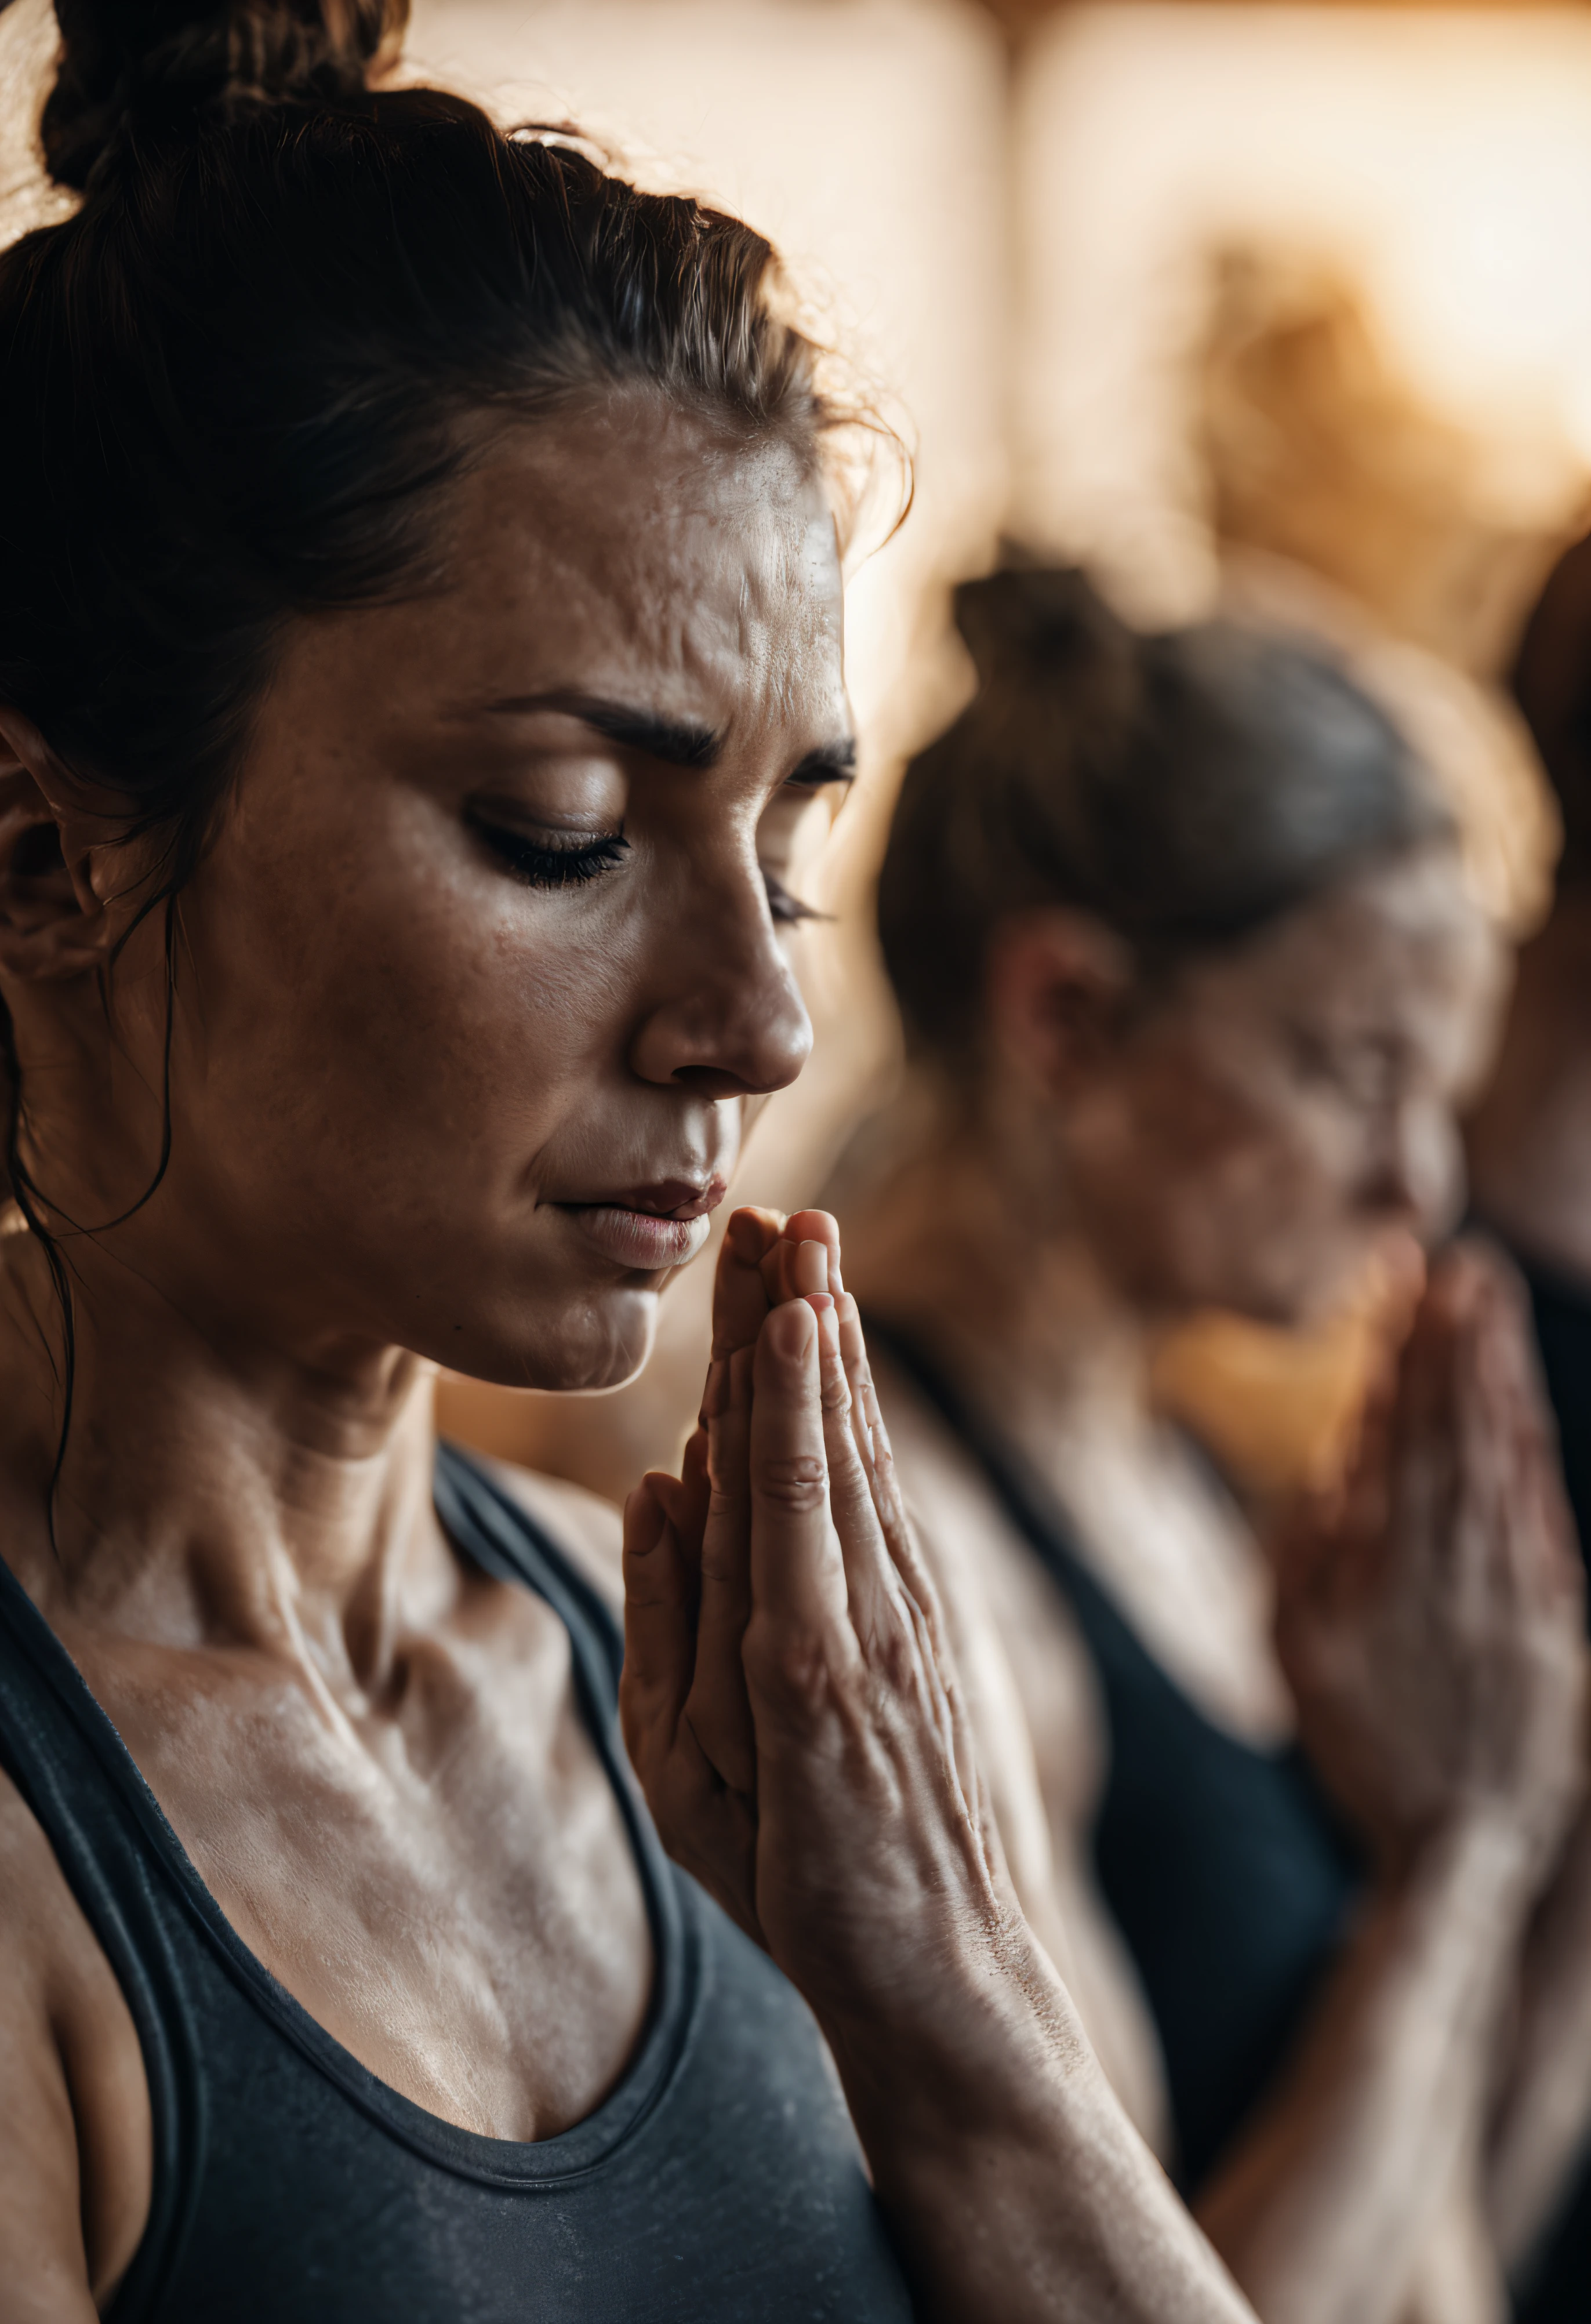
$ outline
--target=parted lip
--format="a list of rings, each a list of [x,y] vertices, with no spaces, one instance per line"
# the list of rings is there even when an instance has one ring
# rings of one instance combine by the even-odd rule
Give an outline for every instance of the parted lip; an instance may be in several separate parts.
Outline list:
[[[705,1215],[720,1205],[727,1191],[725,1177],[716,1173],[705,1183],[672,1177],[651,1184],[560,1203],[559,1207],[571,1210],[612,1209],[631,1211],[652,1218],[687,1222]]]

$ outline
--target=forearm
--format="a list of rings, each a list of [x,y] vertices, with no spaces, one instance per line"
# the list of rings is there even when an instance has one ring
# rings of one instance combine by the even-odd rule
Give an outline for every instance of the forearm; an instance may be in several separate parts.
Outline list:
[[[917,2313],[935,2324],[1254,2324],[1250,2311],[1121,2108],[1093,2057],[1064,1990],[1023,1933],[987,1962],[985,1974],[960,1978],[926,2034],[872,2021],[827,2029],[875,2183],[913,2284]]]
[[[1492,2127],[1487,2172],[1488,2211],[1501,2259],[1511,2272],[1523,2262],[1547,2226],[1591,2135],[1591,1811],[1582,1809],[1550,1894],[1537,1914],[1526,1945],[1520,1987],[1520,2009]]]
[[[1466,2170],[1476,2169],[1497,2024],[1510,1989],[1531,1877],[1522,1849],[1500,1821],[1459,1829],[1433,1844],[1374,1902],[1280,2088],[1205,2193],[1197,2214],[1266,2324],[1392,2324],[1403,2310],[1437,2220]]]

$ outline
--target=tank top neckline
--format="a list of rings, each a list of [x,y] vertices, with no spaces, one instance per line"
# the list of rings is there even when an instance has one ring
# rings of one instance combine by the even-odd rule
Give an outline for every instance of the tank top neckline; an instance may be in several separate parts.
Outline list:
[[[643,1890],[653,1950],[652,1992],[639,2037],[615,2085],[580,2122],[542,2141],[503,2140],[453,2125],[384,2081],[363,2064],[285,1987],[237,1933],[197,1868],[124,1742],[69,1652],[4,1559],[0,1556],[0,1616],[77,1724],[176,1892],[234,1981],[262,2015],[366,2115],[420,2157],[464,2177],[502,2188],[559,2183],[598,2168],[640,2126],[666,2090],[687,2043],[694,2000],[694,1953],[671,1869],[640,1804],[609,1703],[619,1650],[616,1628],[605,1606],[550,1547],[535,1520],[457,1447],[437,1445],[434,1494],[448,1540],[459,1555],[494,1578],[529,1589],[547,1602],[568,1630],[577,1696],[589,1734],[615,1794]]]
[[[1108,1640],[1191,1720],[1228,1748],[1266,1765],[1281,1766],[1296,1759],[1299,1748],[1294,1736],[1262,1743],[1214,1717],[1149,1647],[1118,1597],[1083,1554],[1062,1507],[1025,1455],[979,1413],[931,1348],[913,1332],[869,1311],[863,1316],[864,1337],[893,1361],[951,1436],[981,1471],[997,1503],[1072,1609],[1094,1650]]]

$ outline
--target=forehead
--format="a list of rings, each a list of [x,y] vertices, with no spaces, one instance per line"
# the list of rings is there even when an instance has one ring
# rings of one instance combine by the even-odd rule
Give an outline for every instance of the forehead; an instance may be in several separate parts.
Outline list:
[[[1438,1038],[1447,1022],[1486,1015],[1505,972],[1504,949],[1467,888],[1457,849],[1438,844],[1372,865],[1290,912],[1234,953],[1198,966],[1193,980],[1207,1002],[1225,1010],[1408,1038]]]
[[[820,480],[795,447],[777,441],[750,442],[648,392],[613,391],[592,407],[513,427],[498,437],[452,491],[443,539],[446,587],[423,608],[451,688],[485,699],[526,691],[538,676],[628,698],[643,678],[650,707],[706,718],[716,726],[795,722],[829,733],[844,729],[840,573],[832,519]]]

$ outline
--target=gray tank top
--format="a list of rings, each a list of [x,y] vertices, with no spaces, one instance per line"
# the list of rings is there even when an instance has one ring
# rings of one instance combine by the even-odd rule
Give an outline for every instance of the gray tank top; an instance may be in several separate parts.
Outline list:
[[[624,1815],[646,1894],[657,1966],[651,2015],[626,2074],[592,2116],[567,2132],[532,2144],[499,2141],[449,2126],[375,2079],[286,1992],[234,1933],[71,1660],[6,1567],[0,1563],[0,1759],[35,1813],[120,1982],[141,2041],[153,2112],[155,2169],[149,2228],[111,2311],[117,2324],[907,2324],[913,2311],[833,2075],[805,2005],[771,1964],[663,1853],[624,1763],[615,1720],[619,1638],[605,1608],[526,1514],[463,1454],[445,1447],[437,1457],[436,1499],[451,1539],[478,1567],[541,1595],[568,1627],[583,1711]]]

